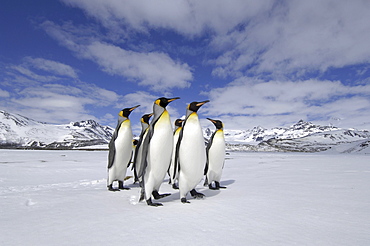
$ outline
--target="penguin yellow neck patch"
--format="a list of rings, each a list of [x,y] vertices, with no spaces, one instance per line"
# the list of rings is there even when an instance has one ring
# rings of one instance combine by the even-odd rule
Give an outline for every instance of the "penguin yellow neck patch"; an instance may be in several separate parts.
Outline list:
[[[167,110],[163,110],[165,111],[163,112],[161,118],[166,119],[168,118],[169,120],[169,114]]]

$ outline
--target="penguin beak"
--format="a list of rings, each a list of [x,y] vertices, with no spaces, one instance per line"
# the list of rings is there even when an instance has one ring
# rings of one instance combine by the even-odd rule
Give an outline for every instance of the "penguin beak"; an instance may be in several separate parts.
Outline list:
[[[204,105],[204,104],[209,102],[209,100],[205,100],[207,101],[200,102],[195,105],[198,107],[199,107],[203,105]]]
[[[148,118],[152,117],[154,114],[152,113],[148,115]]]
[[[168,102],[171,102],[175,100],[180,99],[180,97],[176,97],[174,98],[168,99]]]
[[[208,118],[207,119],[213,123],[216,123],[216,121],[212,119]]]
[[[135,106],[129,109],[129,111],[132,111],[141,105],[136,105],[138,106]]]

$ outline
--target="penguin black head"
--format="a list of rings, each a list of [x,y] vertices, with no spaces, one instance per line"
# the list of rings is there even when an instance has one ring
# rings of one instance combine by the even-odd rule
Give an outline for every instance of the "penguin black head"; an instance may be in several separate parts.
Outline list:
[[[155,104],[156,104],[164,108],[171,102],[175,100],[180,99],[180,97],[170,98],[160,97],[162,98],[158,98],[155,102]]]
[[[149,120],[153,114],[153,113],[149,114],[146,114],[141,117],[141,121],[142,123],[146,123],[149,124]]]
[[[141,105],[136,105],[138,106],[135,106],[131,108],[126,108],[122,110],[119,112],[119,116],[128,118],[128,117],[133,110],[140,106]]]
[[[214,124],[217,130],[222,129],[223,129],[223,123],[219,120],[215,120],[208,118],[207,119],[209,120]]]
[[[181,127],[184,120],[180,119],[177,119],[175,122],[175,126],[180,127]]]
[[[210,101],[208,100],[200,102],[193,102],[189,104],[187,109],[193,112],[197,112],[200,107],[206,103],[207,103]]]

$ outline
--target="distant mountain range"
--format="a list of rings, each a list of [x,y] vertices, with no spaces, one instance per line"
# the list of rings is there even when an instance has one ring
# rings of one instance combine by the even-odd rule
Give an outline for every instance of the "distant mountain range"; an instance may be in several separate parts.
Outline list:
[[[91,146],[106,145],[111,139],[114,129],[108,126],[102,126],[93,120],[74,122],[67,124],[57,125],[40,122],[31,119],[17,114],[12,114],[2,110],[0,110],[0,148],[24,148],[47,149],[73,149]]]
[[[347,129],[343,129],[332,126],[327,126],[315,125],[310,122],[300,120],[295,124],[287,128],[279,127],[268,129],[259,126],[249,130],[229,130],[225,129],[225,137],[227,144],[227,150],[232,151],[267,151],[314,152],[334,150],[338,152],[365,153],[370,154],[370,132],[366,130]],[[106,149],[114,131],[113,127],[103,126],[92,120],[73,122],[66,124],[58,125],[39,122],[17,114],[12,114],[0,109],[0,148],[19,148],[42,149]],[[206,143],[212,134],[213,129],[205,128],[203,133]]]
[[[259,126],[249,130],[225,130],[225,137],[228,150],[251,151],[278,151],[301,152],[317,152],[331,150],[335,150],[338,152],[353,152],[366,153],[370,154],[370,132],[366,130],[347,129],[343,129],[333,126],[328,126],[314,125],[313,123],[300,120],[295,124],[287,128],[281,127],[266,129]],[[208,136],[211,134],[209,129],[205,129],[205,135]]]

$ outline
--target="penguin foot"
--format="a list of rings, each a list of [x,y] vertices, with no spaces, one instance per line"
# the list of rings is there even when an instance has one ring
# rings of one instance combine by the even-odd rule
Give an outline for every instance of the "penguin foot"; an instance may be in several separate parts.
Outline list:
[[[178,185],[175,183],[172,185],[173,190],[174,189],[179,189]]]
[[[184,203],[191,203],[188,201],[187,200],[184,196],[182,199],[181,197],[181,202]]]
[[[192,196],[193,197],[197,199],[204,198],[205,195],[196,191],[195,189],[194,189],[190,191],[190,193]]]
[[[121,190],[117,188],[113,188],[112,184],[108,186],[108,190],[111,191],[115,191],[113,192],[118,191],[119,191]]]
[[[163,206],[163,204],[159,203],[153,203],[151,199],[150,197],[147,201],[146,199],[147,205],[156,207],[161,206]]]
[[[209,189],[214,190],[219,190],[219,188],[217,186],[215,187],[212,186],[212,184],[210,184],[208,185]]]
[[[123,186],[123,181],[118,181],[119,185],[118,189],[121,190],[130,190],[130,188],[126,187]]]
[[[216,188],[221,189],[225,189],[228,187],[220,186],[220,183],[217,181],[215,181]]]
[[[158,193],[158,191],[153,191],[152,194],[155,200],[156,199],[157,200],[168,196],[172,194],[169,193],[161,194]]]
[[[140,198],[139,197],[139,202],[143,201],[145,196],[144,190],[142,188]]]

